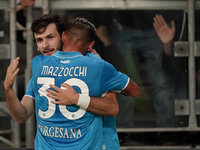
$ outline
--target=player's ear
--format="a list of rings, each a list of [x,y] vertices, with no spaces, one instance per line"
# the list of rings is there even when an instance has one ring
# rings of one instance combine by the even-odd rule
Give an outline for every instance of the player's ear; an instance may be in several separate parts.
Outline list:
[[[88,49],[92,49],[93,45],[94,45],[94,41],[93,41],[91,42],[90,43]]]
[[[66,34],[67,33],[63,31],[62,36],[62,41],[64,44]]]

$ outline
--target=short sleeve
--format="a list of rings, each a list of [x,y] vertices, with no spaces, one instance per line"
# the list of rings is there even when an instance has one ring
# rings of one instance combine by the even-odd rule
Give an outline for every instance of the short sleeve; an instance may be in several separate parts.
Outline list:
[[[28,96],[33,98],[34,99],[35,99],[35,95],[33,91],[32,79],[31,79],[28,84],[26,88],[26,91],[25,96]]]
[[[103,92],[105,89],[105,91],[114,90],[120,91],[124,89],[127,85],[130,79],[129,78],[126,74],[120,72],[115,69],[114,66],[106,62],[104,62],[104,67],[101,78],[101,83],[103,88]]]

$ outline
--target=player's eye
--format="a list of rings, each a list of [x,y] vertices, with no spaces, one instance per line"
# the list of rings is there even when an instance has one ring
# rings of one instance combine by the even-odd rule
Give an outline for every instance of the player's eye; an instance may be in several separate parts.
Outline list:
[[[52,39],[53,37],[54,36],[49,36],[48,39]]]
[[[41,43],[42,41],[42,39],[36,39],[37,44],[38,43]]]

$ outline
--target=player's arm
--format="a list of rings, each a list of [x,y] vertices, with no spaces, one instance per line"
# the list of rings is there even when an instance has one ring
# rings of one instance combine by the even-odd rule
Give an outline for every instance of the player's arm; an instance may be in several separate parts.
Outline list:
[[[135,97],[139,96],[140,94],[140,90],[138,86],[134,81],[130,79],[130,80],[127,86],[122,92],[123,94],[128,96]]]
[[[123,94],[128,96],[135,97],[139,96],[140,94],[140,90],[137,84],[132,80],[127,75],[116,70],[114,66],[109,63],[104,61],[104,70],[102,72],[101,78],[103,79],[104,89],[106,89],[106,91],[113,90],[122,91]]]
[[[87,110],[95,114],[101,115],[108,116],[116,117],[119,111],[119,108],[115,93],[111,91],[110,91],[103,97],[89,97],[90,99],[89,104],[87,108]],[[67,89],[61,89],[53,85],[51,85],[49,86],[55,90],[56,91],[53,91],[49,89],[45,90],[49,93],[46,95],[54,99],[59,100],[57,101],[53,101],[51,102],[55,104],[70,105],[77,105],[80,98],[81,98],[79,94],[73,89],[73,87],[65,83],[61,85]]]
[[[30,116],[33,112],[34,109],[33,100],[29,100],[32,98],[26,96],[24,97],[23,98],[21,102],[19,100],[13,88],[14,81],[19,71],[19,67],[18,69],[17,67],[19,63],[19,59],[20,59],[19,57],[12,61],[12,62],[7,69],[6,77],[4,82],[4,86],[5,90],[6,98],[7,105],[14,119],[19,123],[24,123]]]
[[[119,111],[119,107],[115,93],[112,91],[108,91],[104,97],[90,97],[90,103],[87,109],[89,111],[96,114],[100,115],[116,117]]]

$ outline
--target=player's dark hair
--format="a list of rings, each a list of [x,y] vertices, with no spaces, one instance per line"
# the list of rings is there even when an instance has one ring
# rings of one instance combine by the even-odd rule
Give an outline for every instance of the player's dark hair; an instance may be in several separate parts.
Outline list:
[[[83,40],[87,42],[91,42],[94,41],[94,40],[96,29],[95,25],[83,18],[76,18],[75,20],[70,22],[67,26],[66,28],[66,32],[69,36],[71,35],[77,38],[79,38],[79,40]]]
[[[38,19],[35,20],[32,24],[31,29],[33,33],[33,37],[34,35],[34,33],[39,34],[43,33],[44,31],[45,33],[46,28],[49,24],[54,23],[56,26],[58,33],[59,31],[59,33],[61,37],[64,30],[65,32],[66,27],[66,23],[62,16],[58,15],[54,15],[46,14],[44,15]],[[44,30],[41,30],[42,29]]]

